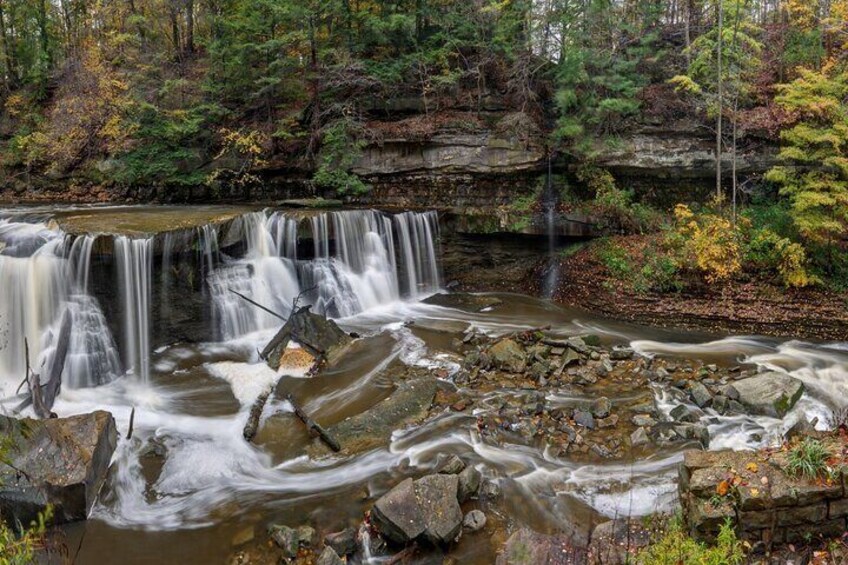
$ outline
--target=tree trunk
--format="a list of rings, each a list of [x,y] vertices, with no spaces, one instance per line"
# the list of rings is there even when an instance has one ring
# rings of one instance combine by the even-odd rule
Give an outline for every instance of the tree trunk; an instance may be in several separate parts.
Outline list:
[[[195,49],[194,40],[194,11],[195,7],[194,0],[186,0],[186,34],[185,49],[188,54],[194,53]]]
[[[0,0],[0,47],[3,53],[3,60],[5,68],[5,85],[8,91],[17,87],[17,78],[16,67],[13,54],[9,42],[6,27],[4,5],[4,1]]]
[[[51,66],[51,56],[49,47],[48,25],[47,0],[40,0],[39,6],[38,21],[40,40],[41,50],[47,64],[48,70]]]
[[[722,150],[723,94],[723,70],[722,66],[723,44],[723,0],[717,0],[718,11],[717,24],[718,35],[717,48],[717,104],[718,108],[717,115],[716,140],[716,198],[719,203],[722,198],[722,162],[721,164]]]

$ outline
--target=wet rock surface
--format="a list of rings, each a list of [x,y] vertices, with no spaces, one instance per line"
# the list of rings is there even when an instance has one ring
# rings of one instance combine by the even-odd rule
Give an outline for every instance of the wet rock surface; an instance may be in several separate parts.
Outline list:
[[[732,386],[736,393],[739,402],[753,413],[782,419],[800,398],[804,391],[803,382],[782,373],[771,372],[736,381]]]
[[[10,451],[8,464],[0,462],[0,516],[9,523],[30,524],[49,504],[53,509],[55,522],[62,523],[85,519],[93,505],[104,482],[117,441],[115,422],[111,414],[103,410],[71,417],[43,420],[0,418],[0,433],[10,438],[13,446]]]

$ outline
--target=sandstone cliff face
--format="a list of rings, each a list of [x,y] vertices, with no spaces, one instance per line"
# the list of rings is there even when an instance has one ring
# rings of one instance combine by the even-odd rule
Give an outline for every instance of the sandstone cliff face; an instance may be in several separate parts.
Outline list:
[[[489,132],[478,134],[438,134],[425,141],[408,141],[400,139],[386,141],[366,147],[361,158],[352,171],[361,176],[409,174],[426,172],[432,174],[508,174],[540,168],[545,161],[545,152],[540,140],[524,144],[520,140],[501,137]]]
[[[614,174],[619,176],[661,179],[715,179],[715,140],[711,132],[696,124],[687,122],[660,128],[648,128],[620,137],[598,155],[597,164],[608,169]],[[741,143],[737,153],[737,172],[745,176],[762,174],[777,163],[777,146],[770,144]],[[723,168],[729,176],[732,164],[731,148],[725,148],[722,157]]]

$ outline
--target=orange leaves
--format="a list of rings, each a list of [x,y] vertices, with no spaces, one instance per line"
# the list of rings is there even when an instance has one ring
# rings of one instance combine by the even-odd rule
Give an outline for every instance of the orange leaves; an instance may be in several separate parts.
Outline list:
[[[723,480],[718,484],[716,488],[716,492],[719,496],[724,497],[729,493],[730,489],[730,484],[727,480]]]

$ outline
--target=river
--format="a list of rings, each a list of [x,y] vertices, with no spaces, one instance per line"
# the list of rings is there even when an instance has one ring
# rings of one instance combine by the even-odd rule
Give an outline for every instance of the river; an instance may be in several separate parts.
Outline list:
[[[554,531],[566,523],[671,510],[676,502],[676,470],[686,444],[654,448],[649,454],[608,461],[565,457],[534,441],[489,442],[478,433],[477,416],[519,390],[497,390],[477,395],[474,412],[443,411],[414,428],[396,430],[385,446],[355,455],[313,458],[306,451],[311,441],[297,419],[281,417],[292,411],[283,394],[290,393],[325,426],[364,411],[392,393],[393,383],[386,375],[407,365],[431,369],[448,388],[462,360],[454,346],[470,329],[491,336],[546,326],[554,336],[597,334],[605,344],[627,344],[643,355],[785,371],[805,382],[807,392],[785,419],[706,413],[700,418],[712,437],[710,448],[751,448],[779,442],[784,431],[801,418],[817,418],[820,429],[830,425],[832,413],[848,406],[848,344],[747,336],[722,336],[632,326],[523,295],[497,295],[501,302],[480,312],[426,304],[419,301],[443,288],[438,214],[430,212],[223,210],[143,207],[87,208],[38,207],[0,210],[0,320],[3,324],[0,357],[0,398],[12,399],[25,371],[25,342],[34,367],[49,367],[62,313],[69,309],[74,321],[70,352],[55,410],[61,417],[101,409],[113,413],[121,436],[109,476],[88,521],[65,527],[66,543],[80,564],[209,563],[225,562],[239,542],[259,537],[268,523],[311,524],[325,532],[357,524],[375,499],[405,476],[419,476],[446,453],[457,453],[500,486],[504,496],[489,518],[503,529],[519,523]],[[311,379],[290,370],[264,412],[266,422],[254,446],[241,436],[251,403],[280,377],[257,356],[282,322],[240,299],[233,289],[286,316],[297,299],[363,337],[341,366]],[[488,537],[465,536],[451,554],[460,563],[489,563],[497,547]],[[615,404],[648,395],[664,413],[678,401],[666,387],[605,392]],[[547,392],[551,406],[575,395],[574,388]],[[132,439],[125,439],[132,409],[135,413]]]

